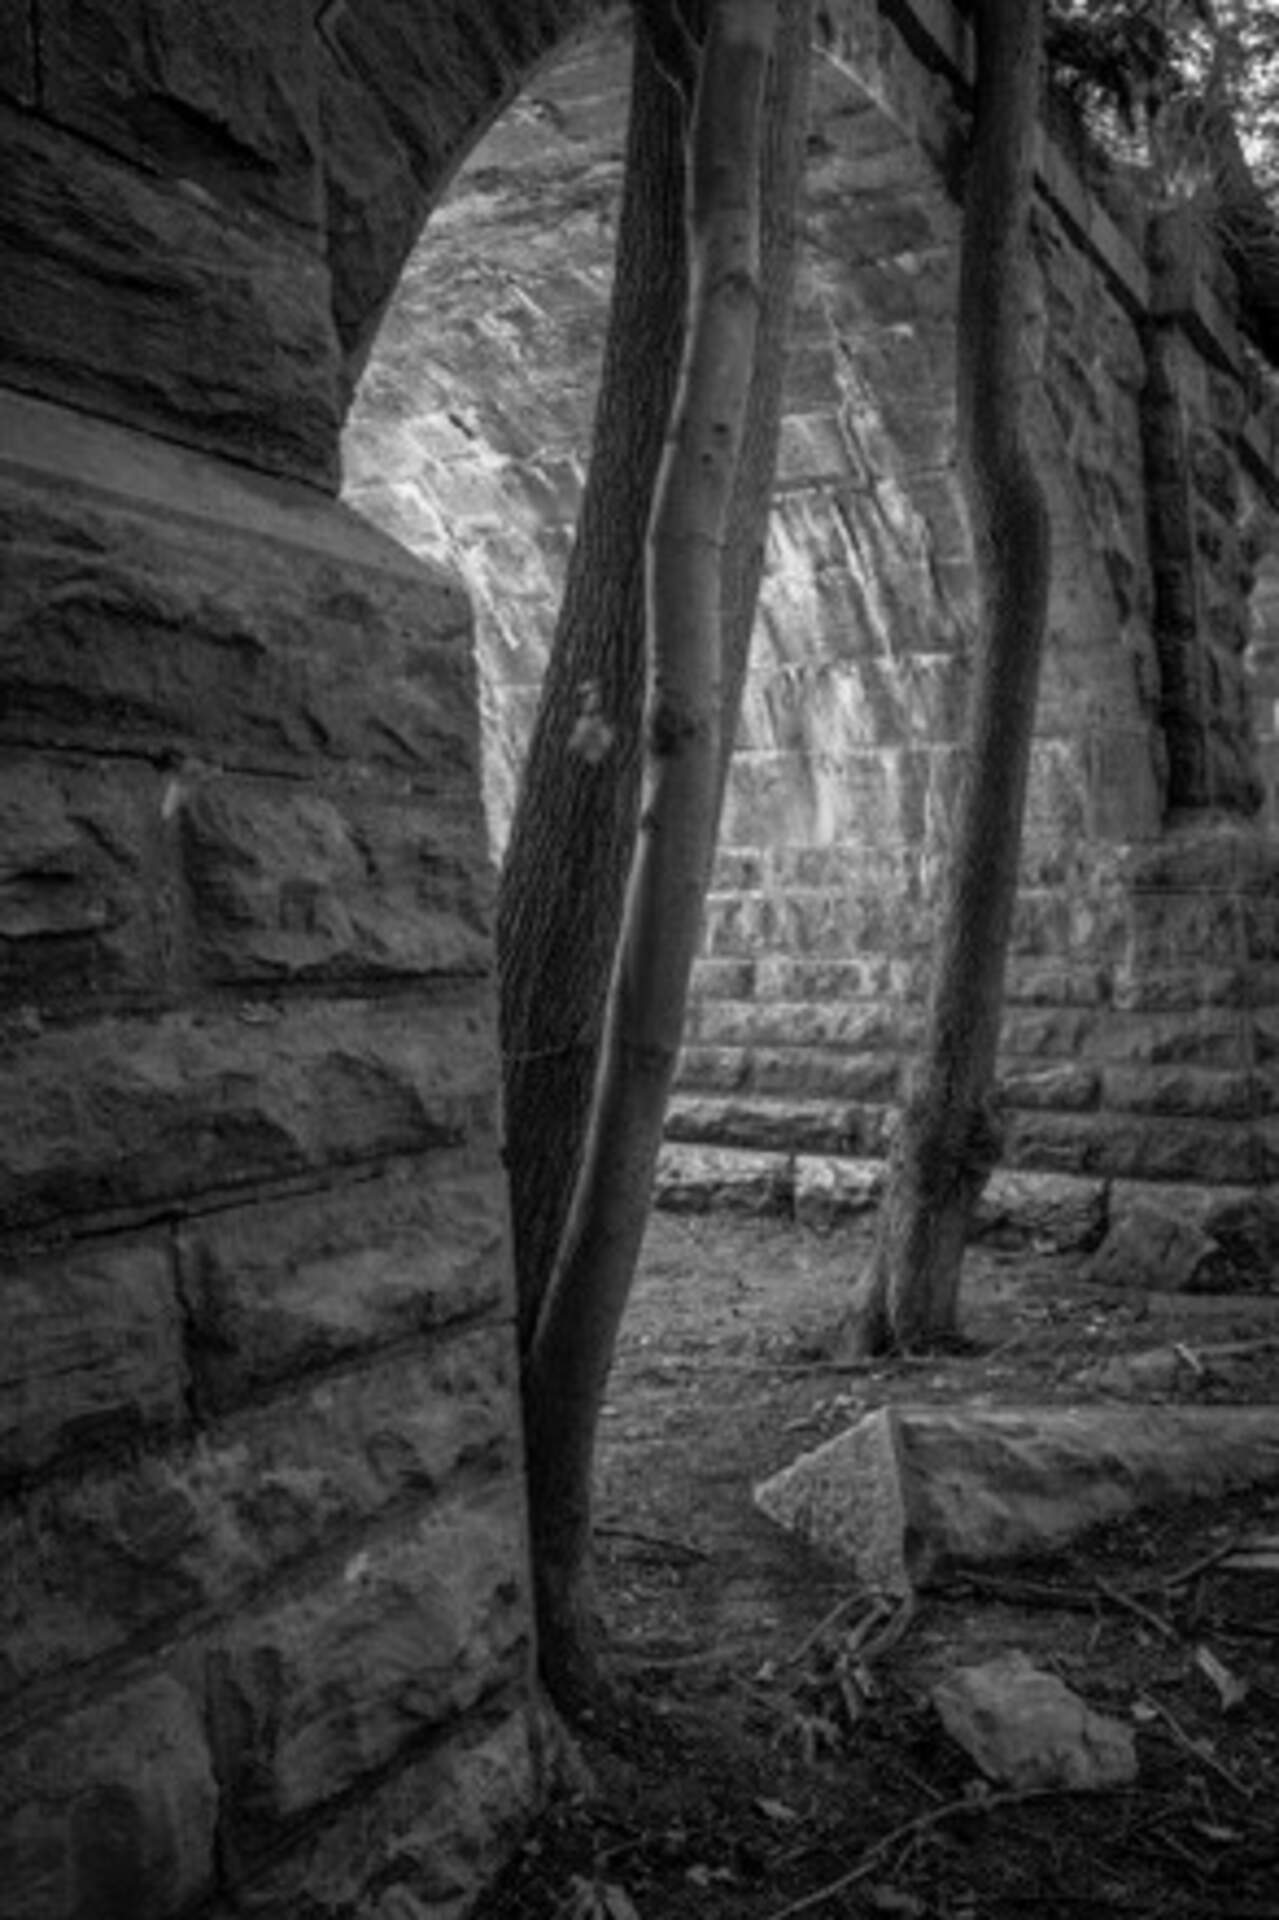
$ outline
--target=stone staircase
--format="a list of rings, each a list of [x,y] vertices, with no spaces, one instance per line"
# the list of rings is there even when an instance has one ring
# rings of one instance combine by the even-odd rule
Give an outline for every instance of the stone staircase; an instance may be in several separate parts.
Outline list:
[[[1154,1189],[1175,1205],[1177,1195],[1253,1196],[1267,1215],[1279,1202],[1279,849],[1262,832],[1215,821],[1147,846],[1109,851],[1025,876],[1010,968],[999,1079],[1007,1131],[1004,1164],[991,1189],[996,1217],[1022,1212],[1042,1234],[1048,1212],[1068,1235],[1098,1235],[1122,1190]],[[912,1054],[919,1041],[928,949],[927,909],[914,900],[793,886],[794,861],[724,861],[708,909],[707,951],[697,967],[679,1078],[669,1117],[662,1186],[667,1203],[745,1205],[823,1219],[873,1202]],[[857,929],[875,916],[896,928],[902,944],[848,952]]]

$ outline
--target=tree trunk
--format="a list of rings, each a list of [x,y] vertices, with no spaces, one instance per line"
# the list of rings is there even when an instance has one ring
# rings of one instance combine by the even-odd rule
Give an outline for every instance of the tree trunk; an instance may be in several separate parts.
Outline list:
[[[590,1587],[591,1483],[595,1433],[614,1343],[642,1242],[713,852],[721,769],[721,648],[724,551],[731,494],[751,379],[757,317],[761,119],[776,0],[715,0],[700,64],[688,149],[689,327],[681,382],[648,536],[647,596],[650,655],[644,799],[629,883],[591,1125],[562,1248],[539,1317],[524,1378],[534,1569],[543,1677],[560,1704],[571,1708],[594,1693],[598,1679]]]
[[[638,807],[644,686],[644,536],[678,377],[687,303],[684,219],[683,113],[677,92],[658,68],[642,19],[636,18],[625,176],[612,298],[588,472],[561,608],[501,873],[498,918],[506,1153],[511,1196],[521,1349],[526,1351],[567,1216],[588,1118]]]
[[[858,1285],[840,1343],[846,1351],[919,1350],[956,1337],[962,1255],[974,1208],[999,1149],[992,1101],[1007,952],[1016,894],[1021,838],[1050,578],[1050,531],[1046,505],[1022,431],[1022,396],[1032,374],[1022,351],[1034,146],[1040,91],[1042,0],[976,0],[977,96],[961,245],[957,382],[960,462],[974,545],[980,613],[962,780],[922,1053],[900,1121],[871,1266]]]
[[[806,157],[814,0],[778,0],[775,49],[766,92],[760,211],[760,302],[751,387],[729,514],[723,585],[724,651],[720,792],[716,810],[717,825],[733,752],[764,564],[776,477],[777,456],[798,254],[799,202]]]
[[[676,376],[686,308],[681,117],[679,95],[657,66],[642,17],[637,17],[626,174],[613,295],[590,464],[557,627],[502,871],[498,915],[506,1149],[511,1196],[521,1350],[526,1351],[564,1226],[586,1131],[637,810],[644,670],[643,544]],[[762,569],[772,494],[796,256],[796,198],[803,167],[813,0],[782,0],[777,56],[770,72],[762,192],[760,337],[730,516],[724,597],[725,687],[720,790],[727,777]],[[596,723],[583,715],[584,699],[599,710]]]

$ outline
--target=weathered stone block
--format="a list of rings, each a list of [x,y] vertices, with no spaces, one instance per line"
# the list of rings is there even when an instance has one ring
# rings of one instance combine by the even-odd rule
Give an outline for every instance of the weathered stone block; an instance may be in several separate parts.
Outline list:
[[[157,985],[159,954],[145,871],[159,821],[158,780],[124,763],[93,764],[11,755],[0,770],[0,984],[10,1003],[35,1004],[121,989],[140,990]]]
[[[1096,1284],[1155,1290],[1166,1293],[1225,1291],[1231,1282],[1230,1264],[1216,1243],[1193,1216],[1193,1209],[1178,1204],[1178,1191],[1144,1201],[1134,1199],[1131,1188],[1115,1209],[1106,1239],[1087,1266],[1087,1279]]]
[[[113,1446],[177,1429],[185,1422],[186,1371],[174,1271],[168,1248],[157,1241],[90,1244],[60,1258],[5,1264],[0,1279],[0,1482],[37,1473],[72,1452],[98,1453]]]
[[[0,0],[0,95],[27,107],[36,105],[36,57],[34,33],[34,16],[26,0]]]
[[[424,195],[415,181],[405,147],[398,141],[374,97],[325,44],[319,50],[319,105],[330,260],[334,278],[334,318],[343,347],[349,356],[345,383],[353,388],[371,340],[371,330],[395,287],[398,270],[408,254],[422,221]]]
[[[522,1707],[505,1714],[496,1724],[445,1740],[345,1806],[328,1811],[320,1824],[299,1836],[285,1857],[243,1880],[231,1869],[238,1905],[255,1920],[298,1920],[299,1914],[360,1912],[384,1920],[448,1920],[470,1910],[478,1894],[493,1881],[523,1836],[544,1792],[537,1731],[532,1727],[530,1710]]]
[[[212,1891],[218,1792],[198,1709],[184,1688],[162,1673],[46,1725],[24,1742],[9,1745],[0,1779],[0,1875],[8,1920],[80,1920],[88,1914],[128,1914],[140,1920],[160,1920],[193,1906]]]
[[[1007,1009],[1002,1025],[1001,1048],[1006,1059],[1071,1060],[1088,1056],[1098,1023],[1098,1015],[1089,1010],[1076,1007],[1052,1007],[1035,1010],[1015,1005]]]
[[[371,1370],[314,1383],[286,1405],[262,1409],[210,1430],[188,1451],[141,1457],[130,1467],[51,1487],[0,1519],[0,1621],[3,1625],[5,1692],[14,1691],[71,1666],[125,1648],[138,1636],[173,1629],[200,1612],[233,1608],[264,1584],[355,1537],[386,1515],[433,1498],[465,1474],[471,1490],[517,1470],[518,1428],[514,1346],[508,1327],[484,1328],[448,1341],[429,1354],[405,1355]]]
[[[0,409],[25,469],[0,469],[0,663],[7,696],[0,732],[11,740],[29,732],[74,746],[295,772],[322,755],[329,764],[361,764],[405,776],[436,802],[440,824],[473,818],[479,751],[468,607],[456,582],[402,553],[349,512],[101,425],[14,399]],[[166,795],[171,807],[185,792],[181,767]]]
[[[978,1408],[898,1405],[876,1408],[843,1433],[802,1456],[754,1489],[755,1502],[768,1517],[853,1569],[871,1589],[903,1593],[955,1565],[1003,1564],[1029,1554],[1057,1551],[1091,1527],[1144,1507],[1272,1484],[1278,1476],[1279,1411],[1273,1408],[1041,1407]]]
[[[861,999],[808,1001],[760,998],[754,1001],[713,1000],[697,1008],[689,1033],[704,1044],[808,1049],[827,1048],[842,1052],[879,1050],[895,1053],[915,1040],[917,1022],[892,1004]]]
[[[904,966],[885,955],[837,959],[798,959],[786,953],[762,953],[754,964],[757,996],[761,1001],[787,1002],[797,1005],[813,1002],[833,1002],[836,1008],[844,1001],[863,1001],[892,993],[900,984]]]
[[[1279,1195],[1270,1187],[1219,1184],[1210,1188],[1187,1181],[1171,1186],[1118,1180],[1112,1184],[1109,1212],[1112,1225],[1130,1245],[1137,1239],[1142,1222],[1152,1214],[1164,1220],[1181,1222],[1206,1238],[1213,1250],[1215,1271],[1232,1285],[1273,1291],[1279,1283]],[[1236,1174],[1247,1172],[1241,1165]]]
[[[698,1095],[690,1092],[675,1094],[668,1110],[666,1134],[672,1140],[786,1153],[809,1152],[872,1156],[885,1150],[892,1120],[884,1108],[865,1108],[843,1102],[759,1097]]]
[[[655,1205],[666,1211],[689,1213],[721,1212],[761,1216],[777,1215],[791,1211],[792,1160],[784,1153],[685,1145],[674,1141],[664,1144],[659,1157],[654,1186]]]
[[[366,1182],[207,1216],[183,1226],[178,1237],[179,1268],[195,1389],[201,1404],[224,1409],[272,1385],[483,1314],[511,1312],[506,1254],[507,1191],[497,1166],[483,1174],[442,1154],[427,1163],[412,1160]]]
[[[1244,954],[1240,901],[1232,890],[1222,889],[1190,895],[1173,893],[1137,893],[1132,897],[1131,930],[1123,958],[1136,972],[1186,963],[1191,956],[1210,967],[1237,964]]]
[[[1097,1106],[1101,1082],[1097,1070],[1084,1066],[1055,1064],[1026,1068],[1012,1069],[1000,1072],[998,1085],[1000,1096],[1012,1107],[1084,1111]]]
[[[234,1862],[244,1862],[276,1842],[285,1826],[342,1797],[361,1780],[378,1773],[435,1729],[522,1673],[529,1654],[529,1624],[521,1534],[521,1488],[514,1480],[496,1496],[447,1505],[354,1554],[331,1586],[234,1623],[209,1653],[209,1688],[220,1779],[224,1782],[227,1839]]]
[[[1008,1244],[1033,1244],[1067,1252],[1096,1245],[1106,1226],[1108,1184],[1103,1180],[998,1168],[991,1176],[978,1201],[973,1227],[974,1238]]]
[[[694,1008],[710,1002],[753,1000],[755,989],[755,969],[752,961],[718,961],[701,958],[695,962],[691,981],[690,996]]]
[[[167,1015],[151,1020],[108,1019],[74,1030],[52,1030],[12,1046],[0,1063],[0,1225],[10,1230],[80,1213],[143,1207],[339,1165],[438,1149],[491,1126],[496,1074],[487,1006],[475,995],[448,1005],[404,1007],[346,1002],[326,1007]]]
[[[891,1103],[899,1093],[900,1071],[898,1059],[884,1052],[857,1054],[800,1046],[781,1048],[757,1048],[750,1050],[747,1083],[752,1091],[762,1095]]]
[[[1094,1007],[1104,1004],[1108,996],[1110,985],[1108,970],[1097,966],[1074,966],[1065,961],[1041,960],[1010,960],[1006,983],[1007,1002],[1025,1006],[1054,1007]]]
[[[1194,965],[1135,970],[1125,965],[1114,970],[1113,1003],[1120,1012],[1168,1013],[1206,1006],[1239,1008],[1248,1004],[1252,996],[1252,981],[1249,970],[1241,966]]]
[[[1107,1062],[1161,1066],[1170,1065],[1223,1069],[1249,1066],[1252,1048],[1247,1011],[1208,1006],[1197,1010],[1185,1010],[1175,1015],[1127,1016],[1108,1023],[1097,1035],[1097,1055]]]
[[[1124,1179],[1234,1183],[1255,1175],[1258,1153],[1257,1128],[1247,1124],[1103,1113],[1077,1114],[1016,1110],[1010,1115],[1005,1142],[1005,1161],[1013,1167],[1082,1174],[1105,1174]]]
[[[1245,1119],[1257,1111],[1257,1082],[1248,1071],[1207,1069],[1191,1067],[1108,1067],[1103,1074],[1104,1104],[1112,1109],[1153,1114],[1177,1114],[1193,1117],[1225,1119]]]
[[[884,1187],[885,1169],[883,1161],[800,1154],[795,1159],[794,1213],[797,1224],[820,1232],[830,1230],[843,1220],[872,1211],[878,1204]]]
[[[745,1049],[734,1047],[696,1046],[685,1046],[681,1054],[675,1084],[678,1089],[694,1088],[721,1093],[745,1091],[749,1084],[750,1057]]]
[[[229,7],[210,0],[126,0],[106,10],[84,11],[69,0],[40,0],[43,104],[51,119],[157,171],[193,181],[231,210],[245,204],[279,215],[303,230],[318,231],[321,208],[314,43],[310,0],[275,0],[269,8]]]
[[[250,981],[278,977],[316,979],[485,974],[492,965],[490,917],[493,876],[478,816],[469,831],[437,818],[437,809],[413,802],[376,801],[222,777],[195,781],[179,802],[184,868],[192,902],[198,963],[216,980]]]
[[[219,209],[202,189],[175,180],[162,183],[86,144],[0,106],[0,150],[6,182],[7,279],[0,314],[0,371],[6,383],[207,448],[268,471],[331,486],[336,478],[340,419],[338,346],[330,315],[328,272],[318,255],[280,230],[265,237]]]

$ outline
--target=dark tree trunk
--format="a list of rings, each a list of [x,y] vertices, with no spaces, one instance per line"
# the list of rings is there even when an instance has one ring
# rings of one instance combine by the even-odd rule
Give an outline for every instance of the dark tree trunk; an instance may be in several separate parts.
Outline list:
[[[841,1343],[849,1351],[916,1350],[956,1336],[963,1252],[975,1204],[999,1150],[992,1096],[1049,590],[1050,531],[1046,505],[1022,431],[1022,396],[1032,374],[1023,353],[1029,216],[1040,89],[1042,0],[976,0],[977,96],[961,244],[957,387],[960,458],[976,559],[980,622],[965,739],[966,761],[949,864],[923,1048],[897,1134],[871,1267],[858,1284]]]
[[[650,661],[644,803],[629,881],[599,1078],[578,1184],[524,1373],[534,1571],[542,1675],[559,1703],[571,1710],[599,1686],[591,1573],[591,1486],[598,1413],[642,1241],[713,853],[722,776],[724,560],[732,495],[752,382],[759,303],[759,212],[765,83],[775,27],[776,0],[715,0],[692,108],[688,155],[689,325],[681,382],[649,531],[647,584]]]
[[[526,1350],[563,1230],[587,1123],[637,810],[644,671],[644,537],[678,374],[686,311],[682,108],[676,90],[658,69],[643,24],[637,18],[626,165],[613,292],[589,469],[560,613],[501,874],[498,920],[506,1153],[511,1195],[521,1348]],[[595,703],[599,718],[581,728],[585,707]]]

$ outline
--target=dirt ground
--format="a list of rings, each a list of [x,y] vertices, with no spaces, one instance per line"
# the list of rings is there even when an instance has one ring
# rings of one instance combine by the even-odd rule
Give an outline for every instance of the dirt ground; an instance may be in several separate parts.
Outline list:
[[[972,1248],[965,1270],[967,1352],[951,1357],[839,1371],[806,1357],[870,1245],[865,1227],[820,1236],[781,1221],[656,1215],[623,1334],[604,1423],[596,1510],[601,1592],[621,1699],[580,1734],[593,1785],[568,1784],[481,1910],[483,1920],[761,1920],[895,1915],[904,1920],[1081,1920],[1113,1914],[1191,1920],[1279,1920],[1279,1569],[1226,1567],[1232,1544],[1279,1531],[1279,1490],[1151,1513],[1099,1530],[1062,1556],[982,1576],[958,1575],[921,1596],[911,1619],[885,1617],[842,1571],[776,1529],[751,1506],[751,1484],[890,1398],[1004,1404],[1127,1398],[1250,1404],[1279,1401],[1279,1297],[1138,1296],[1085,1284],[1081,1258],[1023,1248]],[[1098,1708],[1135,1727],[1140,1774],[1131,1788],[1018,1796],[988,1785],[943,1730],[928,1693],[944,1671],[1018,1646]]]

